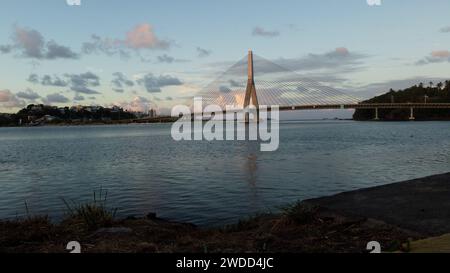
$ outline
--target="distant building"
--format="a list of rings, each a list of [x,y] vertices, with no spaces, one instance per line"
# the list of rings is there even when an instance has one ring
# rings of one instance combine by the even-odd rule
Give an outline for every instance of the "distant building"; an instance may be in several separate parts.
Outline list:
[[[117,106],[114,106],[111,108],[111,112],[123,112],[123,109],[121,107]]]

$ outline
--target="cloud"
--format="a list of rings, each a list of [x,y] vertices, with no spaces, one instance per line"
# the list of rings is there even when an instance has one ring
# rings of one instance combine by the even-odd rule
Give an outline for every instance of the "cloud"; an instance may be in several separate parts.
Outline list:
[[[82,44],[82,53],[87,55],[94,54],[98,54],[102,53],[108,56],[119,55],[123,59],[129,59],[131,54],[122,47],[122,42],[117,39],[103,38],[98,35],[91,35],[91,40]]]
[[[278,31],[270,31],[263,29],[265,28],[259,27],[255,27],[252,32],[253,37],[254,36],[258,36],[271,38],[276,37],[280,35],[280,32]]]
[[[30,74],[27,80],[35,84],[40,84],[44,86],[61,87],[65,87],[69,86],[70,90],[74,91],[78,93],[89,94],[99,94],[101,93],[91,88],[100,86],[100,78],[95,74],[91,72],[86,72],[79,74],[64,74],[62,78],[58,76],[45,75],[40,78],[37,74]]]
[[[49,86],[64,87],[68,85],[68,82],[58,77],[57,76],[53,77],[49,75],[44,75],[42,78],[40,83],[45,86]],[[30,75],[31,79],[34,80],[34,76]],[[30,78],[29,79],[30,81]]]
[[[450,51],[446,50],[441,50],[439,51],[434,51],[431,53],[432,57],[439,58],[446,58],[450,57]]]
[[[224,93],[229,93],[233,91],[229,88],[230,87],[225,86],[220,86],[219,88],[219,92]]]
[[[91,72],[85,72],[87,73],[75,74],[65,74],[65,76],[69,79],[70,83],[70,89],[78,93],[89,94],[100,94],[100,92],[94,90],[89,87],[96,87],[100,85],[100,79],[98,76]]]
[[[0,53],[7,54],[11,52],[13,48],[11,45],[0,45]]]
[[[123,73],[119,72],[115,72],[114,74],[113,72],[113,79],[111,82],[111,83],[113,87],[113,91],[120,93],[123,93],[124,91],[124,87],[131,87],[135,85],[135,83],[131,80],[128,79]]]
[[[167,55],[168,54],[165,54],[157,57],[158,61],[158,62],[163,63],[173,63],[175,60],[176,59],[172,57]]]
[[[0,90],[0,103],[2,103],[10,101],[13,95],[9,90]]]
[[[39,83],[39,76],[36,74],[30,74],[27,80],[28,81],[32,83],[37,84]]]
[[[69,47],[61,45],[58,44],[53,41],[51,41],[47,43],[47,51],[45,57],[50,60],[61,58],[66,59],[74,59],[78,58],[78,54],[72,51]]]
[[[25,91],[19,92],[15,95],[19,98],[33,101],[37,99],[41,98],[41,96],[35,92],[29,89],[28,89]]]
[[[124,101],[116,103],[114,104],[121,107],[129,111],[138,112],[146,112],[153,108],[155,108],[154,105],[151,100],[141,96],[136,96],[130,101]]]
[[[210,55],[211,55],[212,51],[210,50],[205,49],[200,47],[197,47],[196,49],[198,56],[199,57],[201,58],[206,57]]]
[[[113,79],[111,82],[111,83],[113,87],[113,91],[120,93],[123,93],[125,87],[132,87],[135,85],[134,81],[128,79],[123,73],[119,72],[115,72],[114,74],[113,72]]]
[[[230,86],[233,87],[241,87],[245,86],[243,84],[236,81],[232,79],[230,79],[229,82]]]
[[[124,39],[120,38],[105,38],[96,34],[92,34],[89,41],[83,43],[81,52],[86,55],[95,54],[105,54],[109,56],[117,55],[124,59],[129,59],[133,53],[138,55],[143,62],[147,62],[147,59],[140,55],[140,51],[145,50],[168,50],[171,46],[171,42],[158,38],[154,32],[152,25],[146,23],[135,26],[134,28],[127,32]],[[163,62],[169,59],[163,57]]]
[[[126,34],[126,38],[124,44],[128,47],[134,49],[167,49],[170,47],[170,43],[164,40],[160,40],[153,31],[153,27],[149,24],[145,23],[136,26]]]
[[[412,86],[417,85],[421,82],[426,84],[431,81],[436,83],[445,80],[441,78],[430,77],[424,76],[417,76],[414,77],[396,80],[390,80],[383,82],[373,83],[368,85],[360,86],[353,86],[348,88],[347,91],[351,91],[351,93],[365,99],[371,98],[375,96],[383,94],[387,92],[391,89],[396,90],[404,89]]]
[[[36,58],[38,59],[43,58],[43,53],[45,42],[44,37],[38,31],[31,29],[30,30],[15,26],[13,38],[16,43],[16,46],[21,48],[23,51],[23,55],[27,57]]]
[[[351,52],[345,47],[339,47],[334,50],[321,54],[309,54],[306,56],[301,58],[283,59],[276,60],[275,62],[280,65],[294,71],[307,70],[316,70],[323,69],[332,70],[341,69],[340,73],[341,72],[347,71],[353,71],[357,66],[362,64],[362,59],[369,57],[363,54]]]
[[[26,104],[24,100],[20,99],[9,90],[0,90],[0,107],[7,108],[20,108],[25,106]]]
[[[294,58],[284,58],[272,60],[267,60],[254,54],[254,65],[258,75],[276,73],[296,72],[300,71],[304,74],[313,75],[315,76],[326,75],[326,77],[337,78],[338,74],[350,73],[355,71],[364,69],[363,64],[364,64],[363,60],[370,56],[360,53],[351,51],[344,47],[339,47],[335,49],[321,54],[314,54],[312,53],[302,57]],[[247,56],[239,62],[228,68],[228,74],[232,74],[238,76],[247,75]],[[213,63],[212,65],[218,67],[222,70],[224,66],[231,66],[230,62]]]
[[[445,33],[449,33],[450,31],[450,26],[446,26],[440,29],[440,32]]]
[[[74,59],[78,58],[78,54],[74,52],[67,46],[60,45],[54,41],[47,42],[41,33],[36,30],[32,29],[23,28],[18,26],[14,26],[12,38],[14,43],[10,45],[0,45],[0,52],[6,54],[14,51],[19,53],[21,57],[43,60],[66,59]]]
[[[148,92],[153,93],[161,92],[161,88],[168,86],[176,86],[184,84],[178,78],[168,75],[161,75],[158,77],[150,73],[148,73],[142,78],[137,81],[140,85],[144,86]]]
[[[74,100],[77,101],[81,101],[85,100],[84,96],[80,95],[81,94],[77,94],[74,96]]]
[[[59,103],[65,103],[69,102],[69,99],[63,95],[62,95],[58,93],[54,93],[54,94],[47,95],[45,99],[44,97],[44,101],[46,104]]]
[[[164,54],[157,57],[157,62],[160,63],[175,63],[188,62],[188,60],[181,59],[177,59],[173,57],[166,54]],[[144,59],[143,61],[145,61]]]
[[[446,50],[438,50],[436,51],[432,51],[429,56],[427,56],[416,62],[416,65],[424,65],[434,63],[450,62],[450,51]]]

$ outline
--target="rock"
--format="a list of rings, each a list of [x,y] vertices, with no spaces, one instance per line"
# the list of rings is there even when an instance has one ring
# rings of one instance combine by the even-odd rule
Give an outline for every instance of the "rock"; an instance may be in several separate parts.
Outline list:
[[[151,212],[147,214],[146,218],[152,220],[153,220],[157,219],[157,215],[158,214],[154,213]]]
[[[152,243],[144,243],[146,242],[142,243],[137,246],[138,252],[145,253],[153,253],[158,252],[158,246]]]

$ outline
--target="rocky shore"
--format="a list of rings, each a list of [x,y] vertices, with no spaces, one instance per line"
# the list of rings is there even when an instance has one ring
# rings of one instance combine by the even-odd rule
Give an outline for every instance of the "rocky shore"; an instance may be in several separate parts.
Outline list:
[[[369,241],[379,241],[383,251],[399,252],[435,252],[449,250],[450,236],[444,235],[450,232],[450,197],[450,173],[434,176],[366,189],[300,202],[287,207],[279,214],[264,214],[240,221],[233,225],[214,228],[202,228],[186,223],[180,223],[159,219],[153,212],[144,217],[130,217],[118,220],[101,206],[90,204],[76,209],[61,222],[57,224],[52,223],[48,217],[32,217],[10,221],[0,221],[0,252],[51,253],[67,253],[66,246],[69,241],[77,241],[81,244],[82,252],[107,253],[111,252],[144,253],[236,253],[244,252],[259,253],[331,253],[367,253],[366,246]],[[435,248],[432,242],[436,242]]]

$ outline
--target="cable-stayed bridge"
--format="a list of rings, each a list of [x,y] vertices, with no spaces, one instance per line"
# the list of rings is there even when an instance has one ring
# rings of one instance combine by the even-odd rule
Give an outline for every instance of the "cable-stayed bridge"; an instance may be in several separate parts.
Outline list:
[[[298,74],[256,55],[250,50],[248,55],[232,66],[219,77],[208,85],[195,96],[202,98],[205,105],[219,105],[223,110],[227,106],[233,106],[233,111],[241,111],[252,105],[258,109],[262,105],[268,106],[270,112],[270,106],[278,106],[280,111],[295,110],[326,109],[374,109],[374,119],[378,119],[378,109],[385,108],[399,108],[410,109],[410,119],[414,120],[414,108],[443,108],[450,109],[450,103],[361,103],[362,99],[352,96],[308,78],[303,77]]]

